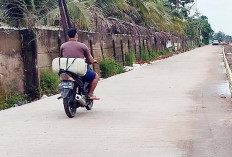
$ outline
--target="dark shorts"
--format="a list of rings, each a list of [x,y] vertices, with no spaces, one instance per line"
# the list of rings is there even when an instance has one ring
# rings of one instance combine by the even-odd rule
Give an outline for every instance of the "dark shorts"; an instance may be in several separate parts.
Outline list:
[[[96,73],[92,70],[88,68],[87,71],[86,75],[84,76],[83,77],[83,81],[86,82],[91,83],[94,79],[96,75]]]

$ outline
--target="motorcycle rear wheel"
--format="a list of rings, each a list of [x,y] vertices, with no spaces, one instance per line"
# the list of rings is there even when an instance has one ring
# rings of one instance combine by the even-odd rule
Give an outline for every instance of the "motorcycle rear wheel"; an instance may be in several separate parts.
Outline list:
[[[93,100],[88,100],[87,103],[86,109],[89,110],[91,110],[93,106]]]
[[[64,109],[66,114],[69,118],[73,118],[75,116],[77,107],[76,106],[76,102],[75,104],[73,94],[68,93],[70,94],[65,98],[63,99]]]

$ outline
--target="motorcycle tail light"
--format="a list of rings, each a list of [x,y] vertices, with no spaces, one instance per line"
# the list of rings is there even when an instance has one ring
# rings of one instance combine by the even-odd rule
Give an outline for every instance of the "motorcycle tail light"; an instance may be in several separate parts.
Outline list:
[[[62,73],[61,75],[60,73],[60,80],[64,81],[65,80],[75,81],[74,80],[74,79],[67,74],[66,73]]]

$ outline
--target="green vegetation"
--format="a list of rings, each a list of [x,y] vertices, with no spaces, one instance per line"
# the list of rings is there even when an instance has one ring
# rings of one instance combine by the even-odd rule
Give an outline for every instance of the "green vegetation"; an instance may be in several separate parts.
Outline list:
[[[3,110],[13,107],[10,105],[5,103],[5,101],[1,96],[0,98],[1,99],[0,102],[1,100],[0,105],[0,111]]]
[[[149,53],[146,51],[144,50],[146,49],[141,49],[141,51],[139,57],[137,57],[137,60],[145,61],[146,62],[150,61]]]
[[[24,94],[17,93],[9,95],[7,101],[6,99],[6,104],[10,105],[8,106],[14,106],[12,105],[19,103],[17,102],[23,101],[27,99],[27,96]]]
[[[214,34],[214,39],[218,40],[220,42],[224,42],[222,41],[228,42],[232,42],[232,36],[227,35],[224,33],[220,31]]]
[[[152,61],[156,59],[158,57],[159,57],[158,53],[154,51],[151,51],[149,56],[149,60]]]
[[[176,51],[174,46],[167,48],[167,51],[168,49],[170,53],[175,53],[175,51]]]
[[[197,45],[201,43],[207,44],[209,40],[213,38],[213,31],[206,16],[201,16],[198,12],[194,16],[190,16],[190,11],[195,0],[119,0],[82,0],[78,1],[74,0],[66,0],[68,9],[72,20],[79,29],[86,30],[97,31],[101,33],[113,33],[117,34],[124,33],[129,33],[128,29],[132,28],[127,23],[133,23],[133,27],[135,27],[132,32],[136,33],[137,29],[142,34],[147,31],[154,32],[164,31],[181,38],[188,40],[194,40]],[[43,25],[48,26],[59,26],[59,9],[57,0],[36,1],[34,0],[0,0],[0,22],[11,26],[20,27],[31,27]],[[109,24],[113,26],[108,28]]]
[[[209,42],[209,40],[213,38],[213,31],[210,24],[209,25],[208,18],[205,16],[199,16],[199,14],[197,14],[191,17],[189,17],[185,20],[187,20],[187,26],[185,30],[186,33],[188,38],[189,39],[196,42],[199,46],[201,43],[208,44]],[[202,42],[201,40],[202,37]]]
[[[142,48],[141,54],[137,59],[138,61],[142,61],[147,62],[152,61],[158,57],[160,56],[167,55],[171,54],[171,51],[169,49],[165,49],[165,50],[159,53],[155,52],[156,51],[151,51],[150,53],[146,51],[143,49]]]
[[[57,74],[53,73],[54,72],[50,69],[46,69],[41,72],[40,81],[41,94],[57,94],[58,90],[58,86],[60,82],[59,76]]]
[[[197,47],[191,45],[190,45],[189,44],[188,49],[193,49]]]
[[[4,95],[0,95],[0,110],[2,110],[10,108],[14,106],[14,104],[16,104],[27,99],[27,95],[18,93],[14,93],[16,94]]]
[[[128,66],[132,66],[133,64],[136,60],[135,54],[131,51],[129,51],[129,52],[125,54],[125,65]]]
[[[172,53],[167,49],[163,50],[165,51],[160,52],[160,55],[168,55]]]
[[[104,78],[111,77],[111,76],[125,72],[122,65],[118,63],[114,60],[110,59],[104,59],[100,64],[101,72],[101,76]]]
[[[1,89],[1,83],[0,85],[0,110],[2,110],[8,108],[6,102],[6,96],[4,91],[2,87]]]
[[[6,109],[13,107],[13,105],[18,103],[27,99],[27,95],[18,93],[11,93],[7,94],[4,90],[1,84],[1,81],[0,83],[0,111]]]

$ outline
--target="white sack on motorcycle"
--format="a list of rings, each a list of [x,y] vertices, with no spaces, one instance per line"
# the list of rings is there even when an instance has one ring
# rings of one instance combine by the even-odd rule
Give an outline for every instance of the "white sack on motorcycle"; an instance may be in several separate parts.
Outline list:
[[[84,76],[86,74],[87,70],[87,64],[84,59],[78,58],[55,58],[52,62],[52,68],[54,72],[58,74],[60,70],[61,69],[69,71],[76,74],[80,76]]]

